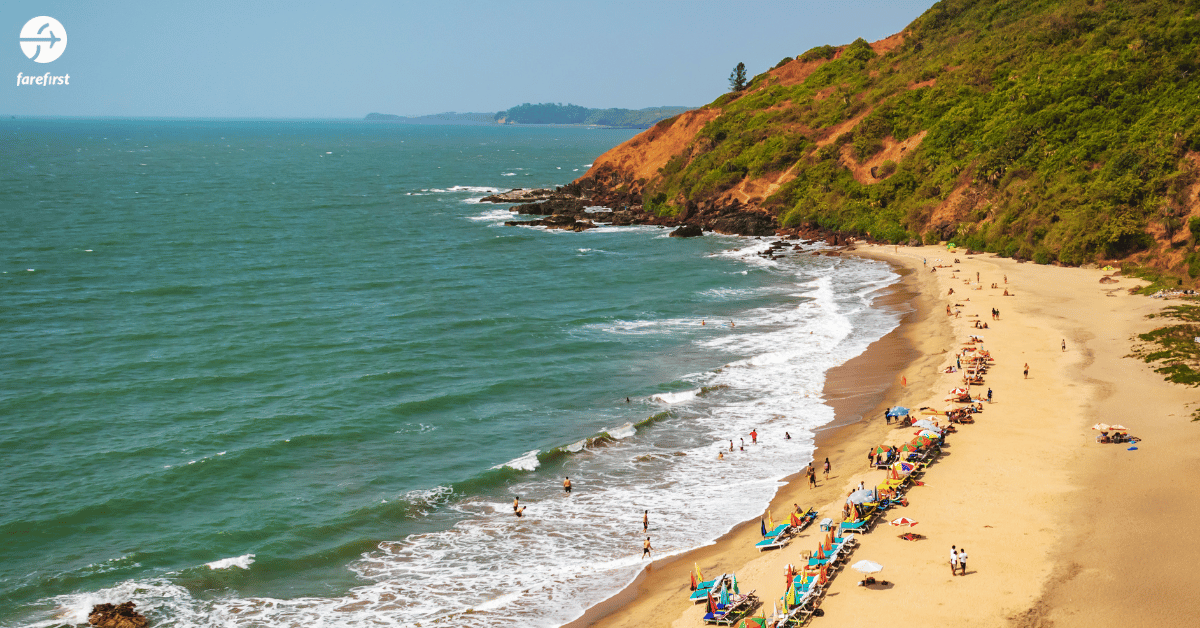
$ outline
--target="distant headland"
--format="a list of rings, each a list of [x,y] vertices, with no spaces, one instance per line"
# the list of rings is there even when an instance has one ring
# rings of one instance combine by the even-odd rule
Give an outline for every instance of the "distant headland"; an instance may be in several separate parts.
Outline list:
[[[634,110],[618,108],[596,109],[571,104],[551,103],[533,104],[525,103],[504,111],[491,113],[465,113],[449,112],[423,116],[410,117],[391,114],[371,113],[364,118],[369,121],[382,121],[415,124],[465,124],[492,125],[496,124],[598,126],[603,127],[645,129],[664,119],[680,114],[693,108],[680,106],[656,107]]]

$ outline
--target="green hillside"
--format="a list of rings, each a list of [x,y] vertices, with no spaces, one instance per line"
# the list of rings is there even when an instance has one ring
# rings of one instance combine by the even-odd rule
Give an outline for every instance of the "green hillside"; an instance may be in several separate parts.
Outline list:
[[[603,109],[593,109],[571,104],[566,105],[550,103],[534,104],[526,103],[495,114],[495,120],[507,123],[524,124],[570,124],[593,125],[628,128],[647,128],[661,120],[688,110],[688,107],[658,107],[636,110],[615,108]]]
[[[898,46],[879,55],[863,40],[841,48],[817,47],[790,63],[821,63],[800,83],[763,73],[739,94],[726,94],[707,107],[721,111],[650,180],[641,182],[645,207],[660,214],[677,214],[687,207],[703,209],[749,178],[784,180],[759,206],[777,216],[781,226],[813,224],[891,241],[955,239],[960,245],[1038,261],[1072,264],[1151,253],[1163,264],[1200,274],[1189,218],[1200,214],[1197,202],[1200,124],[1200,0],[1165,2],[1125,0],[942,0],[909,26]],[[886,148],[908,138],[914,146],[855,176],[854,167],[878,161]],[[861,120],[830,139],[829,130],[861,116]]]

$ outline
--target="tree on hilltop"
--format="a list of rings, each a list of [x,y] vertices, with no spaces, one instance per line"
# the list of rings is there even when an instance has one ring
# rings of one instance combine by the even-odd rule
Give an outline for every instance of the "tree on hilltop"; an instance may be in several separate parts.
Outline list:
[[[746,76],[746,68],[744,63],[739,62],[732,72],[729,78],[730,85],[733,92],[741,92],[746,86],[747,81]]]

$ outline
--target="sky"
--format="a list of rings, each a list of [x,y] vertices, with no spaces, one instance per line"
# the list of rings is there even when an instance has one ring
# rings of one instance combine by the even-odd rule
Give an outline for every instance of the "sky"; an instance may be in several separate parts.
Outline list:
[[[769,69],[781,59],[823,44],[842,45],[861,37],[871,42],[900,31],[933,4],[933,0],[658,0],[554,1],[348,0],[343,2],[194,0],[93,2],[5,0],[0,6],[0,30],[9,40],[1,57],[0,116],[78,116],[298,118],[360,118],[371,112],[416,116],[444,112],[496,112],[524,103],[552,102],[597,107],[701,106],[728,90],[728,76],[738,62],[745,62],[749,77]],[[66,49],[50,64],[31,61],[19,45],[24,24],[41,15],[57,19],[67,34]],[[18,76],[44,76],[70,76],[66,85],[21,85]]]

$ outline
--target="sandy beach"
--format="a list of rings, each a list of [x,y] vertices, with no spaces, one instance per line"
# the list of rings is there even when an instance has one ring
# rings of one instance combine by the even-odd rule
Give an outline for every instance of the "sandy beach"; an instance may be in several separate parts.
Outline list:
[[[1146,364],[1129,356],[1134,336],[1157,326],[1145,317],[1170,303],[1127,293],[1137,280],[1121,278],[1118,284],[1099,284],[1106,271],[1023,264],[988,254],[968,256],[937,247],[859,246],[857,253],[896,264],[904,276],[895,296],[916,306],[897,330],[830,375],[824,393],[839,418],[818,440],[817,466],[828,456],[834,471],[810,490],[798,467],[769,507],[778,522],[796,505],[817,507],[823,517],[839,518],[844,496],[861,481],[873,487],[885,473],[868,469],[865,452],[876,445],[910,441],[916,430],[886,425],[881,415],[888,406],[945,408],[947,391],[962,384],[961,373],[944,373],[970,335],[980,335],[995,361],[977,395],[991,388],[995,398],[975,420],[949,436],[942,456],[908,494],[909,505],[888,511],[887,518],[913,518],[925,540],[905,541],[897,536],[910,529],[880,524],[864,536],[850,560],[869,559],[885,567],[876,577],[891,582],[889,588],[859,588],[860,573],[845,568],[831,583],[812,625],[871,626],[899,617],[909,626],[1116,626],[1187,625],[1200,609],[1200,600],[1189,591],[1189,567],[1200,554],[1200,543],[1186,526],[1200,514],[1200,503],[1185,488],[1200,456],[1200,425],[1189,420],[1198,396],[1195,390],[1166,382]],[[781,550],[759,553],[753,546],[761,538],[756,517],[707,547],[654,562],[631,587],[570,625],[702,627],[703,606],[688,603],[689,571],[697,564],[706,576],[736,572],[742,592],[755,590],[768,615],[784,591],[784,569],[815,548],[822,534],[814,525]],[[1100,421],[1125,424],[1142,441],[1136,445],[1097,443],[1091,426]],[[951,544],[969,550],[967,575],[951,576],[948,561]]]

